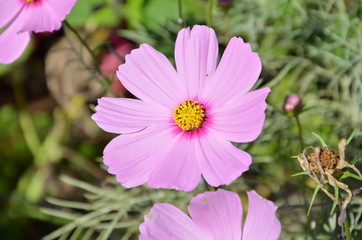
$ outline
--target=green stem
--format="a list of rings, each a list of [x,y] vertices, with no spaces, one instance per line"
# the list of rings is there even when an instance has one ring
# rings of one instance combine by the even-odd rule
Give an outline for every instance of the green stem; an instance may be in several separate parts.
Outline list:
[[[211,27],[212,21],[212,16],[213,4],[213,0],[208,0],[207,16],[207,26],[210,27]]]
[[[97,62],[95,54],[93,52],[89,46],[85,41],[75,29],[75,28],[72,27],[66,19],[64,22],[64,24],[65,26],[74,33],[83,46],[84,46],[91,55],[93,59],[93,61],[96,63]]]
[[[178,22],[181,28],[185,27],[184,26],[182,15],[182,0],[178,0]]]
[[[352,240],[351,234],[350,231],[350,227],[349,223],[348,216],[346,216],[344,222],[344,231],[346,238],[346,240]]]
[[[107,93],[111,96],[113,96],[112,90],[111,92],[110,90],[110,80],[104,76],[103,75],[100,69],[98,61],[96,56],[90,47],[87,43],[80,35],[76,30],[75,28],[71,26],[67,20],[64,20],[64,24],[76,37],[80,42],[82,46],[86,47],[85,48],[91,56],[92,58],[94,67],[96,71],[101,77],[101,81]]]
[[[21,78],[19,78],[19,72],[14,72],[12,81],[10,81],[13,88],[13,90],[15,97],[16,102],[19,109],[21,109],[25,108],[26,104],[26,95],[25,90],[23,86],[23,82],[21,82]]]
[[[302,152],[304,148],[303,133],[300,121],[298,115],[296,115],[294,116],[298,127],[299,138],[301,149]]]

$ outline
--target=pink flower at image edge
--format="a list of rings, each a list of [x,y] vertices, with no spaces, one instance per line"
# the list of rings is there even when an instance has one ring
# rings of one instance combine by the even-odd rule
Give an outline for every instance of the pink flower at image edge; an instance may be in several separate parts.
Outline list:
[[[274,240],[279,237],[281,230],[281,226],[280,222],[275,215],[277,208],[272,202],[261,197],[254,191],[247,192],[249,205],[247,215],[244,226],[242,227],[243,212],[241,202],[238,195],[236,193],[220,189],[215,192],[206,192],[198,195],[192,199],[188,208],[190,217],[174,206],[167,203],[156,203],[151,209],[149,214],[144,217],[144,221],[139,228],[141,233],[139,239],[142,240],[161,240],[165,239],[182,240],[218,240],[222,239],[239,240]]]
[[[41,32],[58,30],[61,26],[61,21],[63,21],[72,8],[76,0],[0,0],[0,29],[5,26],[5,30],[0,34],[0,63],[7,64],[16,60],[23,52],[29,42],[30,38],[32,32]]]
[[[249,154],[233,146],[231,142],[249,142],[255,140],[261,132],[265,120],[266,98],[271,89],[265,88],[249,92],[257,80],[261,70],[261,60],[241,38],[232,37],[217,67],[218,45],[215,32],[209,27],[196,25],[191,29],[182,29],[178,34],[175,47],[176,70],[165,56],[147,44],[143,44],[126,56],[126,62],[119,67],[117,75],[124,87],[140,100],[133,99],[104,97],[98,100],[96,111],[92,118],[103,130],[121,135],[113,139],[106,147],[103,154],[104,163],[109,167],[108,172],[116,175],[117,180],[125,187],[134,187],[146,183],[153,188],[166,188],[190,191],[197,186],[202,175],[211,186],[229,184],[250,168],[251,158]]]

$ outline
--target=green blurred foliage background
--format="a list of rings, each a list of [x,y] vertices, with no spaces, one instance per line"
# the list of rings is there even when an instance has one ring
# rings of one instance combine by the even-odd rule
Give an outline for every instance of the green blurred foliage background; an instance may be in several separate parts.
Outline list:
[[[204,190],[202,184],[190,194],[164,190],[154,190],[144,187],[127,190],[115,182],[114,177],[107,174],[101,162],[103,148],[114,135],[102,132],[90,119],[97,98],[106,94],[89,56],[71,31],[64,29],[54,33],[36,34],[23,56],[12,65],[0,65],[0,202],[0,231],[3,239],[39,239],[47,235],[46,239],[136,239],[138,235],[138,226],[154,202],[170,202],[185,210],[191,197]],[[255,189],[260,194],[272,200],[279,206],[278,214],[283,226],[282,239],[339,239],[340,229],[335,222],[337,214],[329,215],[332,202],[320,193],[309,217],[305,216],[316,184],[304,176],[290,177],[301,170],[296,159],[291,158],[301,152],[295,119],[286,116],[282,110],[283,100],[288,94],[297,93],[302,97],[305,111],[300,115],[305,145],[319,146],[319,140],[311,134],[316,133],[335,149],[340,138],[347,138],[354,129],[362,129],[362,1],[355,0],[233,0],[230,6],[223,7],[215,0],[212,15],[212,25],[218,36],[221,53],[232,36],[240,36],[257,51],[263,63],[263,71],[257,87],[270,86],[272,91],[268,98],[267,118],[263,132],[255,142],[239,145],[253,155],[253,163],[250,171],[226,188],[241,193],[246,190]],[[173,61],[173,49],[179,27],[178,0],[78,0],[67,20],[92,47],[103,72],[102,64],[117,66],[127,53],[141,43],[149,43]],[[206,24],[208,0],[182,0],[182,17],[184,25]],[[362,197],[357,195],[352,202],[349,213],[354,237],[358,239],[362,238]],[[358,130],[347,150],[347,160],[359,159],[362,147],[362,133]],[[108,93],[122,97],[131,96],[114,82]],[[106,61],[106,57],[115,53],[118,60]],[[106,77],[117,82],[113,73]],[[362,168],[359,161],[357,167]]]

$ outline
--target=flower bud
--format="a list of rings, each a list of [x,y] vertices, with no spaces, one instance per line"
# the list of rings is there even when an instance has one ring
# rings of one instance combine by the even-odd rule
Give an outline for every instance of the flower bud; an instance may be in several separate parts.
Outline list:
[[[233,0],[218,0],[218,2],[219,6],[223,8],[227,8],[231,7],[231,6],[233,2]]]
[[[302,107],[302,99],[296,94],[293,94],[286,96],[284,101],[283,108],[284,111],[287,115],[292,116],[293,116],[299,113]]]

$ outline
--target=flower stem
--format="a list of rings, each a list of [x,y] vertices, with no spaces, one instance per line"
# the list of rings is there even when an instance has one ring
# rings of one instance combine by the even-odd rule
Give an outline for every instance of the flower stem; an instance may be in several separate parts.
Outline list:
[[[352,237],[351,236],[349,223],[348,216],[346,216],[344,222],[344,232],[346,239],[347,240],[352,240]]]
[[[303,133],[301,125],[298,114],[297,114],[294,116],[298,127],[298,132],[299,138],[301,149],[302,152],[304,148]]]
[[[87,43],[80,35],[76,30],[75,28],[71,26],[67,20],[64,20],[64,24],[76,37],[80,42],[82,46],[84,46],[87,51],[91,56],[93,61],[94,68],[101,78],[101,82],[103,85],[107,93],[111,96],[113,96],[112,90],[111,92],[110,90],[110,80],[104,76],[103,75],[100,69],[98,61],[96,56],[90,47]]]
[[[178,0],[178,22],[180,26],[180,28],[183,28],[184,26],[184,24],[182,16],[182,0]]]
[[[210,27],[211,27],[212,21],[212,16],[213,4],[213,0],[208,0],[207,16],[207,26]]]

